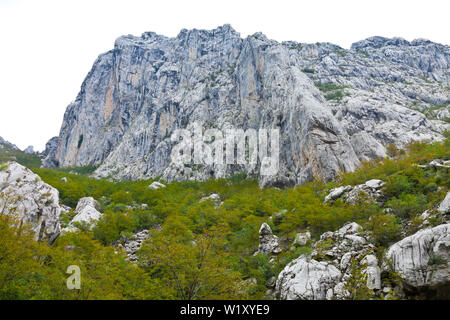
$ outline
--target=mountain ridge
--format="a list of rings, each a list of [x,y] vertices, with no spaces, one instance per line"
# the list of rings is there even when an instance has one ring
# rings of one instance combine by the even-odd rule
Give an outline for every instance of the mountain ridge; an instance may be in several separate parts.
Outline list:
[[[58,141],[58,148],[44,160],[45,167],[98,165],[95,176],[132,179],[161,177],[167,181],[224,177],[241,172],[256,174],[250,169],[237,166],[204,166],[198,169],[176,167],[169,159],[174,143],[167,138],[177,129],[191,129],[195,120],[223,130],[232,126],[244,129],[281,128],[280,172],[274,177],[260,177],[261,185],[297,185],[317,177],[325,181],[331,180],[341,171],[353,171],[359,162],[387,156],[386,147],[391,144],[401,148],[412,140],[441,140],[443,132],[449,128],[450,47],[425,40],[408,41],[398,38],[371,37],[353,44],[350,51],[329,43],[301,44],[290,41],[279,43],[258,32],[243,39],[229,24],[212,30],[182,29],[176,37],[170,38],[147,31],[139,37],[128,35],[115,40],[114,49],[100,55],[84,81],[75,101],[67,108]],[[334,141],[332,146],[325,141]]]

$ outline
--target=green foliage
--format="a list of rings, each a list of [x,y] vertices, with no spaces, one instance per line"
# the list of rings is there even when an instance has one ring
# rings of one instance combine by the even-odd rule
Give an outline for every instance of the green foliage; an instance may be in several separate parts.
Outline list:
[[[87,177],[93,168],[33,169],[45,182],[58,189],[62,203],[74,208],[81,197],[92,196],[100,202],[102,217],[91,231],[88,225],[78,225],[81,231],[62,236],[50,247],[44,244],[33,242],[30,234],[0,224],[0,239],[17,251],[10,251],[0,245],[0,298],[11,299],[194,299],[263,298],[267,289],[265,283],[280,272],[288,263],[302,255],[309,255],[313,249],[307,245],[287,251],[296,233],[309,230],[314,240],[327,231],[333,231],[352,220],[362,225],[377,246],[377,255],[394,242],[416,230],[421,223],[420,215],[425,209],[432,210],[445,196],[450,185],[449,170],[442,168],[418,167],[436,158],[450,159],[449,137],[445,141],[432,143],[412,143],[404,151],[391,149],[391,158],[362,163],[359,169],[351,173],[342,173],[336,182],[325,184],[315,181],[291,189],[259,188],[257,179],[242,174],[226,179],[213,179],[203,182],[189,181],[169,183],[166,188],[155,190],[148,188],[153,180],[111,182]],[[362,200],[355,204],[346,204],[340,199],[329,205],[323,202],[330,189],[342,185],[357,185],[371,179],[380,179],[387,182],[382,191],[385,197],[383,204],[368,203]],[[141,250],[137,264],[126,262],[122,254],[115,254],[111,245],[144,229],[149,229],[150,236]],[[271,257],[260,254],[254,255],[259,243],[258,230],[263,222],[267,221],[286,249],[269,263]],[[65,289],[66,267],[78,263],[86,274],[83,292],[73,292]],[[360,284],[364,282],[363,274],[355,267],[353,298],[372,297]],[[330,241],[323,241],[317,248],[320,258],[327,259],[326,252],[334,244]],[[198,201],[213,193],[218,194],[223,202],[218,208],[212,201]],[[76,212],[72,210],[61,217],[62,226],[67,226]],[[324,89],[331,92],[337,88],[332,86]],[[390,281],[397,281],[392,273]],[[440,263],[437,257],[431,263]],[[60,181],[65,176],[68,182]],[[403,225],[410,225],[403,231]]]

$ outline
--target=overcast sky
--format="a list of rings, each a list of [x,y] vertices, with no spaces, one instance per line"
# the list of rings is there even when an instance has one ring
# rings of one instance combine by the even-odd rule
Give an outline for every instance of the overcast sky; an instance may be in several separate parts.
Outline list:
[[[98,55],[111,49],[116,38],[124,34],[140,35],[143,31],[152,31],[168,36],[176,36],[182,28],[212,29],[229,22],[243,37],[260,31],[276,41],[293,40],[300,42],[331,42],[348,49],[353,42],[375,35],[390,37],[399,36],[409,40],[424,38],[450,45],[449,0],[406,1],[398,0],[365,1],[361,0],[299,1],[200,0],[171,1],[167,0],[152,1],[78,0],[0,0],[0,136],[23,148],[33,144],[36,150],[43,150],[48,139],[59,134],[65,108],[76,96],[83,80]]]

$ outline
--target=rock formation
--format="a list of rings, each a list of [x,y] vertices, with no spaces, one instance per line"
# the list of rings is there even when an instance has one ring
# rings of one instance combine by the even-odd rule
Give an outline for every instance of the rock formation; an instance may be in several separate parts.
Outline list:
[[[68,227],[63,229],[63,232],[72,231],[77,231],[77,224],[86,224],[90,229],[94,226],[97,220],[99,220],[102,214],[98,211],[99,209],[99,204],[94,198],[90,197],[86,197],[79,199],[75,211],[77,213],[70,223]]]
[[[99,56],[86,78],[76,99],[67,108],[61,128],[56,152],[48,155],[43,165],[64,167],[93,165],[99,166],[94,176],[120,179],[161,177],[167,181],[222,177],[241,172],[259,175],[261,163],[254,167],[246,165],[196,164],[180,166],[173,163],[170,156],[176,142],[170,139],[176,129],[193,129],[194,122],[200,122],[204,129],[280,129],[279,171],[274,175],[260,177],[260,185],[288,186],[303,183],[317,177],[325,181],[331,181],[338,172],[355,170],[360,161],[386,156],[386,146],[391,143],[401,147],[412,140],[441,140],[441,133],[450,126],[437,118],[445,117],[445,111],[431,114],[428,110],[447,109],[450,99],[447,89],[450,77],[450,47],[423,40],[407,41],[402,39],[370,38],[354,44],[349,51],[328,43],[306,44],[291,42],[278,43],[259,33],[243,38],[227,24],[214,30],[182,30],[176,38],[168,38],[148,31],[139,37],[128,35],[117,39],[112,50]]]
[[[273,234],[271,229],[269,225],[267,223],[263,223],[260,228],[259,231],[259,244],[258,253],[269,254],[277,254],[281,252],[282,250],[279,243],[278,238],[277,236]]]
[[[35,233],[35,239],[39,241],[44,240],[51,242],[60,234],[60,217],[61,209],[59,205],[59,195],[57,190],[49,185],[43,182],[41,178],[28,169],[15,162],[8,162],[0,167],[0,214],[5,214],[17,217],[21,223],[29,224]]]
[[[450,260],[450,224],[444,224],[435,227],[421,230],[411,236],[407,237],[391,246],[387,254],[387,258],[394,271],[402,275],[407,289],[411,291],[415,294],[423,294],[426,298],[428,292],[434,299],[441,297],[436,295],[436,291],[445,297],[450,293],[450,270],[449,266]]]

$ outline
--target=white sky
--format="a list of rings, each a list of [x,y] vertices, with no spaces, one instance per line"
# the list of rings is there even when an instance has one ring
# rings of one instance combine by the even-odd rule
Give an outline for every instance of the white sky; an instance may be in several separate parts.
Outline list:
[[[450,45],[449,0],[408,1],[396,0],[359,1],[355,0],[266,1],[232,0],[137,1],[95,0],[0,0],[0,136],[23,148],[33,144],[36,150],[43,150],[47,139],[58,135],[66,105],[75,99],[83,80],[98,55],[113,48],[114,40],[121,35],[128,34],[140,35],[143,31],[152,31],[168,36],[176,36],[182,28],[212,29],[229,22],[243,37],[260,31],[276,41],[293,40],[300,42],[331,42],[348,49],[353,42],[375,35],[390,37],[399,36],[409,40],[424,38]]]

